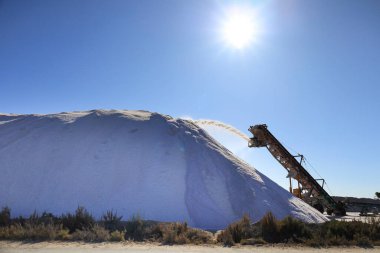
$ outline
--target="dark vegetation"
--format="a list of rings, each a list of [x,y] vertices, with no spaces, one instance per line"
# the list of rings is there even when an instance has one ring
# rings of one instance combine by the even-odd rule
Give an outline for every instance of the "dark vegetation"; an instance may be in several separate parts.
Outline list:
[[[230,225],[217,236],[217,241],[227,246],[233,245],[237,243],[244,244],[259,244],[272,243],[297,244],[315,247],[342,246],[352,246],[367,247],[380,246],[380,220],[373,217],[369,218],[366,222],[356,221],[347,222],[334,220],[320,224],[308,224],[295,219],[289,216],[281,220],[277,220],[272,213],[268,212],[258,223],[252,224],[246,215],[240,220]]]
[[[11,218],[11,210],[5,206],[0,213],[0,240],[29,240],[33,241],[62,240],[94,242],[113,241],[123,241],[127,240],[138,241],[158,242],[162,244],[202,244],[219,243],[226,246],[231,246],[236,244],[247,245],[258,245],[279,243],[292,245],[296,244],[317,247],[340,246],[354,246],[367,247],[380,246],[380,219],[372,217],[365,222],[357,221],[346,222],[342,221],[331,221],[321,224],[307,224],[290,217],[278,221],[272,213],[268,213],[258,222],[253,224],[248,216],[244,215],[242,219],[229,225],[226,229],[217,232],[215,237],[211,232],[188,227],[187,223],[162,223],[144,220],[138,216],[134,216],[127,221],[123,221],[121,216],[113,211],[108,211],[102,215],[101,220],[97,221],[84,207],[78,207],[75,213],[67,213],[58,217],[45,212],[40,215],[35,212],[28,217]]]
[[[57,217],[52,214],[44,212],[41,216],[35,212],[27,218],[21,217],[15,218],[11,218],[11,210],[5,206],[0,213],[0,240],[30,240],[35,241],[58,240],[83,241],[90,242],[119,241],[131,240],[136,241],[144,241],[159,242],[163,244],[184,244],[188,243],[197,244],[201,244],[212,243],[213,239],[212,233],[201,230],[188,227],[186,223],[162,223],[151,221],[142,220],[139,216],[133,216],[129,221],[122,221],[122,216],[118,216],[116,212],[112,211],[108,211],[103,214],[100,221],[96,221],[92,215],[83,207],[78,207],[74,214],[67,213]]]

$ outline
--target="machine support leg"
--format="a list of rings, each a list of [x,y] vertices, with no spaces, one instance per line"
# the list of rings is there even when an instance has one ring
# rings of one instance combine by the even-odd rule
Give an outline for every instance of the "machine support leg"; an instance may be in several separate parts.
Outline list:
[[[299,181],[297,180],[299,192],[299,196],[297,197],[301,198],[301,187]]]

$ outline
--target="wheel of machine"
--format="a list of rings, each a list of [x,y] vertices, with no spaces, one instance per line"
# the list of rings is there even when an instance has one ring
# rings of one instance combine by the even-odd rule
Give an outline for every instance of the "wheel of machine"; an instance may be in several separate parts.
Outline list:
[[[335,215],[344,216],[346,215],[346,210],[345,203],[341,202],[343,201],[338,201],[337,204],[337,209],[334,211]]]
[[[317,203],[313,205],[313,207],[322,213],[324,213],[324,208],[322,204],[318,203]]]
[[[326,212],[327,212],[328,215],[332,215],[333,213],[333,209],[328,208]]]

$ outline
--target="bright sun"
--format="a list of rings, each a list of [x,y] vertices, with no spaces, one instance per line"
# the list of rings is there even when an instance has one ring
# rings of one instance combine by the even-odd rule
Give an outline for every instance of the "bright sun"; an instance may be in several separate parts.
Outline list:
[[[245,10],[237,9],[233,9],[228,12],[222,25],[222,35],[225,42],[230,46],[237,49],[242,49],[246,47],[251,44],[254,40],[257,34],[257,23],[255,22],[253,13],[249,11]]]

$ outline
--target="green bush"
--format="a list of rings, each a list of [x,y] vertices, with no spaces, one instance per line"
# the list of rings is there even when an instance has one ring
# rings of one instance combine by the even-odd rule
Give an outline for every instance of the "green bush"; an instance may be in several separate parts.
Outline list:
[[[322,239],[317,237],[318,238],[314,238],[314,237],[310,239],[305,241],[305,245],[311,247],[318,248],[327,246],[326,241]]]
[[[23,226],[24,225],[25,225],[27,219],[23,218],[25,217],[20,216],[19,217],[11,219],[11,224],[16,225],[14,224],[19,224]]]
[[[9,226],[11,223],[11,209],[8,207],[3,207],[0,213],[0,227],[5,226]]]
[[[340,236],[336,237],[328,238],[326,241],[328,246],[350,246],[352,244],[352,240],[351,242],[349,241],[345,238]]]
[[[280,227],[279,232],[281,241],[287,242],[291,241],[296,242],[301,242],[303,241],[311,238],[311,232],[310,230],[305,223],[302,222],[291,217],[292,216],[287,216],[280,222],[279,223]]]
[[[365,236],[361,235],[356,235],[354,238],[354,242],[356,246],[364,248],[373,248],[373,244],[369,238]]]
[[[43,212],[41,216],[39,218],[38,223],[41,224],[58,224],[61,222],[59,222],[57,217],[56,217],[51,213]]]
[[[122,230],[121,223],[122,216],[118,216],[117,213],[118,212],[114,212],[111,210],[112,211],[107,211],[106,213],[102,215],[101,222],[103,226],[107,229],[111,231],[114,231],[120,229]]]
[[[229,230],[235,243],[240,243],[242,239],[247,239],[252,237],[253,235],[252,231],[251,222],[248,216],[249,215],[244,215],[242,219],[232,224],[227,227],[227,230]]]
[[[344,221],[338,221],[336,220],[327,222],[323,224],[313,225],[309,225],[309,227],[313,227],[312,232],[312,238],[306,242],[307,245],[319,247],[322,246],[334,246],[347,245],[351,246],[355,245],[363,247],[369,247],[377,242],[380,237],[380,224],[378,219],[373,218],[365,221],[366,222],[358,221],[352,221],[348,222]]]
[[[133,216],[130,221],[127,222],[126,226],[126,230],[125,239],[127,239],[137,241],[143,241],[145,232],[144,229],[144,223],[140,216],[138,215],[134,216]]]
[[[95,220],[91,214],[83,207],[79,206],[76,210],[74,214],[67,213],[67,214],[61,216],[61,221],[64,227],[70,230],[70,234],[76,231],[77,230],[83,230],[90,229],[95,224]]]
[[[270,212],[268,212],[262,219],[260,222],[261,226],[261,230],[262,236],[263,239],[268,242],[273,243],[279,242],[279,227],[278,222],[274,215]]]
[[[245,214],[242,218],[242,219],[227,226],[227,228],[220,234],[218,235],[220,236],[217,240],[227,246],[231,246],[230,237],[232,238],[233,243],[239,243],[244,239],[248,239],[253,237],[254,235],[254,229],[252,226],[249,216]]]
[[[345,223],[343,222],[338,221],[334,220],[325,224],[326,225],[328,229],[327,232],[327,236],[332,238],[331,239],[339,240],[337,239],[345,237],[347,231],[347,227]],[[353,233],[352,235],[349,236],[353,236]]]
[[[373,242],[380,241],[380,217],[372,217],[366,222],[370,225],[368,229],[369,229],[369,236],[370,238]]]
[[[34,211],[29,217],[26,221],[27,224],[28,222],[28,224],[33,226],[34,225],[38,225],[40,222],[40,218],[37,212],[38,211]]]

